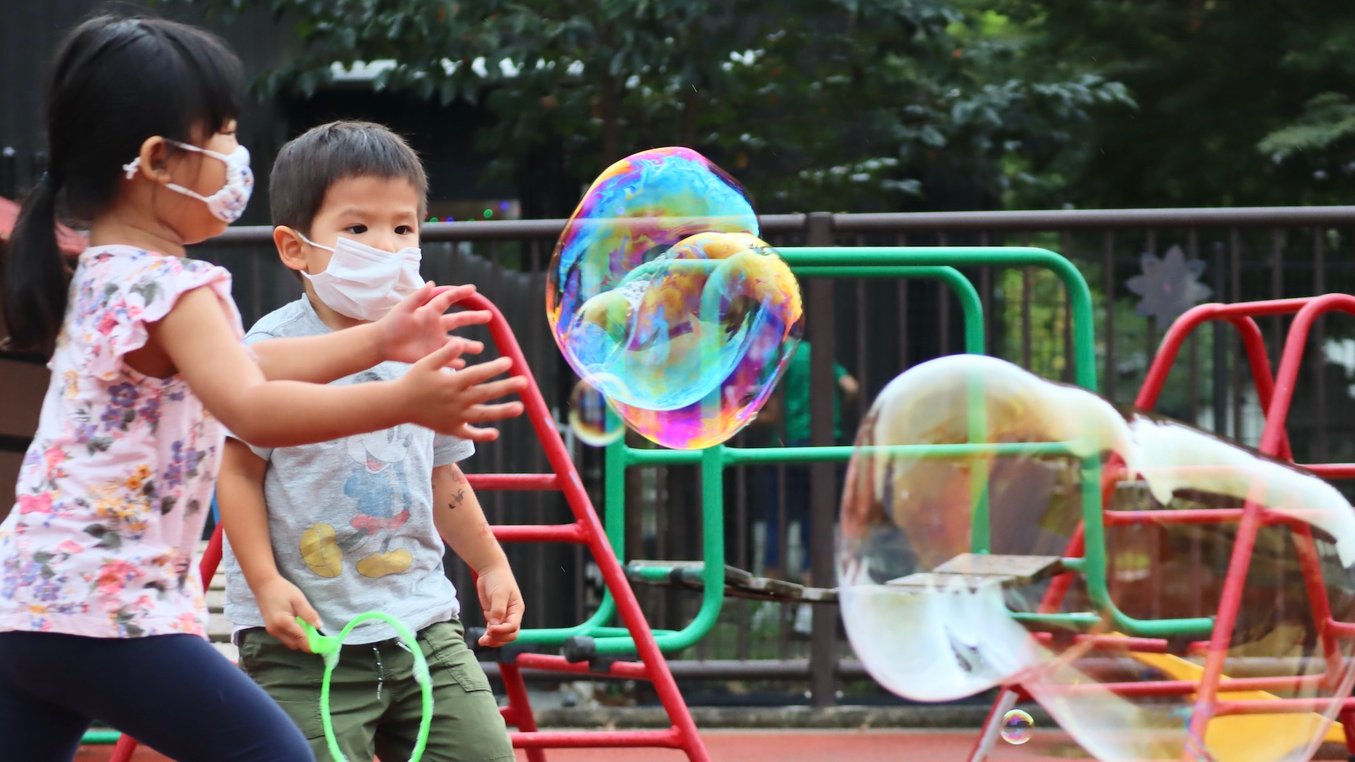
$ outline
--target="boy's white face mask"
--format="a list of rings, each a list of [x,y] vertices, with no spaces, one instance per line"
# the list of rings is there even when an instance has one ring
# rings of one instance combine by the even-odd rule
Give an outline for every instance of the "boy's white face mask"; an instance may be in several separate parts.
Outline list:
[[[422,251],[417,247],[407,247],[393,253],[381,250],[352,239],[339,237],[334,247],[317,244],[298,232],[301,239],[311,246],[332,251],[332,256],[325,270],[313,275],[302,270],[302,275],[310,281],[318,298],[336,312],[352,318],[369,322],[379,320],[392,308],[424,284],[419,272]]]

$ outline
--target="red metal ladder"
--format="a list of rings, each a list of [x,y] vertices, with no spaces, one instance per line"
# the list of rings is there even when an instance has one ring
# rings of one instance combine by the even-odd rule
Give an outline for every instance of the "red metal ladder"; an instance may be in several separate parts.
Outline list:
[[[1148,412],[1155,407],[1167,377],[1187,339],[1195,329],[1210,321],[1226,322],[1236,329],[1242,341],[1264,419],[1258,452],[1284,461],[1295,462],[1286,426],[1308,339],[1316,319],[1332,311],[1355,315],[1355,295],[1333,293],[1319,296],[1227,304],[1215,303],[1199,305],[1180,316],[1167,330],[1150,366],[1133,407]],[[1249,501],[1241,517],[1199,686],[1197,704],[1207,710],[1192,717],[1191,732],[1202,738],[1208,718],[1228,713],[1238,707],[1218,696],[1224,656],[1235,626],[1252,551],[1260,525],[1260,507]],[[1002,687],[968,758],[970,762],[984,761],[993,747],[1005,713],[1029,695],[1019,685]],[[1273,371],[1256,318],[1294,315],[1285,337],[1278,368]],[[1348,754],[1355,761],[1355,698],[1342,698],[1337,721],[1343,726]],[[1325,479],[1355,479],[1355,463],[1307,463],[1298,465]],[[1355,636],[1355,627],[1348,623],[1327,621],[1326,628],[1347,637]],[[1318,609],[1326,611],[1324,595]],[[1069,553],[1077,554],[1081,548],[1073,547]],[[1286,700],[1275,700],[1277,707]]]
[[[558,655],[512,652],[499,665],[509,704],[500,710],[508,724],[519,729],[510,734],[514,747],[526,749],[530,762],[544,762],[547,748],[659,747],[683,750],[693,762],[709,762],[710,758],[680,691],[601,523],[517,341],[502,313],[484,296],[477,293],[459,303],[467,309],[488,310],[493,316],[487,328],[500,353],[513,361],[512,375],[526,377],[527,385],[521,395],[526,414],[551,467],[550,474],[467,474],[469,482],[479,492],[498,490],[560,490],[574,517],[573,523],[546,525],[499,525],[492,528],[500,542],[570,542],[586,546],[616,604],[618,615],[635,642],[638,660],[598,665],[569,661]],[[651,681],[672,726],[662,730],[538,731],[521,672],[524,668],[592,676]],[[205,587],[215,573],[222,554],[222,532],[218,525],[199,563]],[[121,737],[109,762],[127,762],[137,746],[135,739],[125,735]],[[523,596],[530,602],[530,589]]]

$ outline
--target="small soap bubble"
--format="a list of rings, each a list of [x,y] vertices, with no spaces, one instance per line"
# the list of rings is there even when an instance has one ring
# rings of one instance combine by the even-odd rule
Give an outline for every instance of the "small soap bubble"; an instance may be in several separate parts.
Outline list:
[[[1001,733],[1002,739],[1011,745],[1022,745],[1029,741],[1032,735],[1033,719],[1029,713],[1020,709],[1014,709],[1007,712],[1003,718]]]
[[[625,430],[621,420],[615,415],[609,415],[609,406],[605,397],[591,384],[586,380],[580,380],[575,385],[569,400],[568,423],[575,436],[587,445],[598,447],[605,447],[621,438]]]

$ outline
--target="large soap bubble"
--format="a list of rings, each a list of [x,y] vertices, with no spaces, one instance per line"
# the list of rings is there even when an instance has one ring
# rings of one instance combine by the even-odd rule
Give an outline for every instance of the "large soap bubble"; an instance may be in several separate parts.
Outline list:
[[[842,614],[851,643],[874,678],[899,695],[926,701],[951,700],[1001,684],[1021,684],[1086,751],[1103,760],[1209,758],[1219,762],[1308,759],[1355,680],[1355,513],[1338,491],[1312,475],[1178,423],[1137,414],[1127,416],[1086,390],[1048,382],[998,359],[957,355],[918,365],[886,386],[862,424],[844,492],[838,560]],[[1242,511],[1247,501],[1264,506],[1262,525],[1241,590],[1241,609],[1232,635],[1219,643],[1224,681],[1214,702],[1199,699],[1211,636]]]
[[[803,308],[798,285],[788,266],[757,234],[757,221],[742,189],[725,173],[695,152],[684,148],[660,148],[636,154],[608,168],[589,189],[562,234],[548,272],[547,313],[557,343],[574,371],[602,393],[631,428],[657,443],[679,448],[705,447],[725,440],[753,419],[792,355],[803,329]]]

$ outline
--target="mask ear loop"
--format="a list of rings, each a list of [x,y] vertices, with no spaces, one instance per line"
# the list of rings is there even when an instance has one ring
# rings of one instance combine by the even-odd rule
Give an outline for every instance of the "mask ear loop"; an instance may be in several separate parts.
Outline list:
[[[171,183],[166,183],[166,187],[173,190],[196,199],[205,203],[209,202],[209,197],[203,195],[197,192],[176,183],[169,182]]]
[[[185,150],[196,151],[213,156],[230,165],[225,155],[195,146],[166,138],[165,142]],[[141,165],[141,157],[137,156],[132,160],[122,165],[126,179],[130,180],[134,178]],[[168,186],[179,188],[184,191],[196,195],[199,199],[203,197],[172,183]]]
[[[181,149],[200,153],[212,157],[229,165],[230,164],[229,155],[187,143],[166,138],[165,141]]]
[[[297,230],[293,229],[293,230],[303,243],[312,247],[328,251],[332,254],[336,252],[336,247],[333,247],[319,244],[309,239],[308,237]]]

